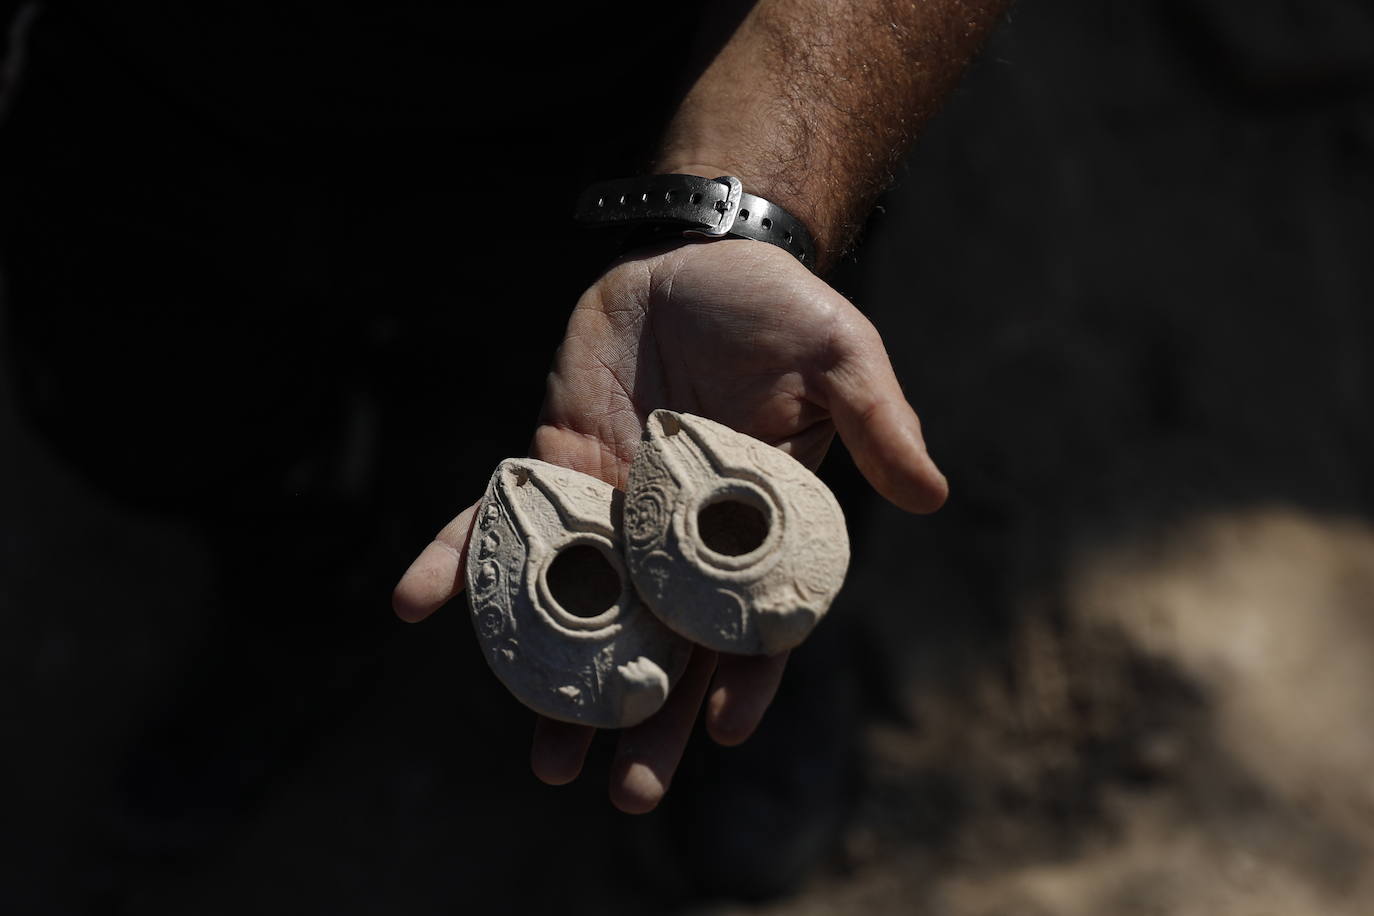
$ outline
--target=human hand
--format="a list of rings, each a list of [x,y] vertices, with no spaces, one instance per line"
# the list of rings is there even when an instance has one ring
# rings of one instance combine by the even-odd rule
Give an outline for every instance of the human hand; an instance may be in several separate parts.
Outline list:
[[[557,354],[531,449],[531,456],[593,475],[623,489],[648,411],[660,407],[701,415],[776,446],[815,470],[837,431],[866,479],[885,497],[908,512],[933,512],[945,499],[948,486],[926,451],[918,419],[902,393],[877,330],[850,303],[781,249],[757,242],[732,240],[680,245],[639,253],[615,263],[578,301]],[[704,701],[707,733],[722,745],[740,744],[754,731],[777,689],[787,657],[725,656],[698,648],[662,710],[620,736],[610,784],[611,802],[629,814],[653,810],[666,791]],[[405,573],[393,596],[397,615],[410,622],[422,620],[461,591],[475,504],[450,522]],[[539,718],[530,761],[538,778],[559,785],[577,778],[594,729]]]

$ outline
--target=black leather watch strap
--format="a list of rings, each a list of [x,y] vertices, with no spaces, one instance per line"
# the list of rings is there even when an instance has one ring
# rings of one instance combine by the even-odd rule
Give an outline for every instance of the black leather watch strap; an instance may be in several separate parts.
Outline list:
[[[648,238],[684,235],[711,238],[746,238],[766,242],[787,250],[814,272],[816,263],[815,243],[804,225],[781,207],[744,191],[738,179],[730,176],[710,179],[684,174],[663,174],[598,182],[585,190],[578,200],[574,216],[577,223],[588,228],[628,227],[648,231]]]

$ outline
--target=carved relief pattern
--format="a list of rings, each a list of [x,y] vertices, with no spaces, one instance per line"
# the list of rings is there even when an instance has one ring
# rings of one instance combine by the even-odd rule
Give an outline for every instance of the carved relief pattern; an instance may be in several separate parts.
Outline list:
[[[477,554],[478,558],[484,560],[495,556],[497,551],[502,543],[502,539],[497,531],[489,531],[480,538]]]
[[[845,571],[843,558],[837,555],[832,545],[813,539],[802,544],[795,552],[794,571],[799,592],[809,598],[830,600],[836,589],[836,580],[842,580]]]
[[[499,636],[505,627],[505,614],[500,607],[493,605],[486,605],[477,613],[477,627],[480,634],[487,639],[494,639]]]
[[[675,562],[670,555],[662,551],[651,552],[641,563],[643,587],[647,590],[647,595],[661,601],[668,596],[668,588]]]
[[[615,534],[610,512],[610,503],[614,487],[590,476],[559,468],[552,472],[547,469],[555,467],[532,461],[526,463],[543,467],[530,467],[530,476],[559,514],[565,526],[581,530],[597,530],[609,536]]]
[[[848,563],[848,542],[842,512],[824,484],[796,460],[764,443],[702,418],[655,410],[646,426],[645,438],[630,471],[626,500],[626,525],[630,574],[654,613],[678,633],[714,650],[746,654],[773,654],[802,642],[838,592]],[[765,540],[768,549],[754,550],[743,560],[718,555],[697,542],[701,535],[681,522],[732,480],[770,502],[771,525],[776,528]],[[677,531],[684,540],[648,550],[640,545],[654,542],[653,531]],[[770,615],[766,628],[756,625],[757,614],[766,608]],[[666,478],[675,481],[670,490],[662,485]]]
[[[781,481],[806,481],[814,477],[808,469],[794,458],[778,449],[758,440],[749,443],[748,452],[751,464],[769,477]]]
[[[613,554],[624,554],[611,519],[613,488],[597,479],[530,459],[512,460],[497,468],[481,505],[465,572],[474,629],[496,676],[526,705],[552,718],[604,727],[622,727],[634,724],[657,709],[684,668],[691,647],[644,610],[634,590],[623,591],[609,614],[610,624],[569,630],[580,621],[558,607],[550,607],[539,584],[546,568],[566,545],[605,537]],[[622,676],[617,669],[630,665],[633,677]]]
[[[737,643],[743,636],[748,628],[748,614],[744,600],[737,594],[724,588],[717,591],[718,598],[715,609],[715,629],[723,639]]]
[[[475,586],[479,593],[487,593],[497,588],[501,580],[501,567],[492,559],[479,561],[478,573],[475,582]]]
[[[662,538],[668,524],[670,510],[669,499],[662,487],[653,483],[647,483],[636,489],[633,499],[627,503],[625,513],[625,529],[627,537],[636,546],[652,543]]]
[[[656,711],[685,667],[690,645],[682,636],[712,649],[743,654],[771,654],[801,643],[828,608],[843,580],[848,562],[848,542],[843,515],[829,490],[800,463],[770,446],[705,419],[656,410],[647,425],[645,439],[630,470],[621,519],[613,518],[615,489],[597,479],[530,459],[511,459],[497,468],[479,510],[465,572],[474,628],[492,668],[511,691],[528,706],[553,718],[605,727],[632,725]],[[634,588],[623,589],[615,604],[594,618],[570,617],[554,597],[544,572],[566,546],[590,538],[624,559]],[[770,523],[761,545],[739,554],[716,554],[697,532],[702,504],[733,497],[762,510]]]
[[[810,520],[811,524],[806,527],[813,529],[819,527],[830,528],[836,524],[843,526],[843,517],[833,497],[819,480],[805,482],[800,481],[789,488],[788,495],[789,502],[799,517]]]
[[[657,451],[643,453],[636,456],[632,471],[637,477],[641,484],[656,483],[666,481],[670,478],[670,474],[664,462],[662,455]]]
[[[500,545],[514,542],[509,525],[498,504],[490,503],[483,506],[478,515],[478,532],[474,533],[476,548],[470,551],[469,565],[466,571],[467,584],[470,594],[474,626],[486,642],[493,663],[507,659],[507,653],[503,652],[503,634],[514,629],[509,611],[511,595],[502,585],[503,577],[502,557],[498,556]]]

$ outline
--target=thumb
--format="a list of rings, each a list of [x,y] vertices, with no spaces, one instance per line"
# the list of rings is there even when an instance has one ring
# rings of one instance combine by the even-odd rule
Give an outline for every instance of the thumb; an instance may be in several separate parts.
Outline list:
[[[907,512],[932,513],[943,504],[948,494],[948,482],[927,452],[918,417],[905,398],[879,334],[868,321],[856,312],[832,339],[828,363],[815,380],[839,434],[866,479],[884,497]]]

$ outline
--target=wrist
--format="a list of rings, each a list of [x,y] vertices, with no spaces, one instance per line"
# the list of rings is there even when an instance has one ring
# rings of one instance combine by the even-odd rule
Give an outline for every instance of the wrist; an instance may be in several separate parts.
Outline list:
[[[807,229],[814,243],[817,259],[817,272],[823,272],[833,265],[840,252],[830,250],[826,242],[836,237],[834,228],[824,216],[815,195],[806,193],[800,185],[780,178],[766,170],[734,157],[703,154],[699,151],[669,151],[659,156],[651,170],[658,174],[688,174],[708,178],[729,175],[739,178],[745,192],[767,199],[787,211]]]
[[[585,229],[622,231],[622,250],[667,238],[686,236],[707,240],[727,238],[748,239],[772,245],[786,251],[814,273],[818,264],[816,245],[808,226],[777,202],[746,190],[738,175],[721,175],[721,167],[684,164],[669,171],[597,182],[583,189],[572,214],[575,223]]]
[[[739,174],[738,169],[717,163],[713,164],[703,164],[706,160],[697,159],[685,160],[668,157],[660,157],[652,169],[655,174],[688,174],[706,178],[714,178],[724,175],[734,175],[743,181],[747,181],[747,176]]]

